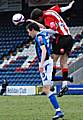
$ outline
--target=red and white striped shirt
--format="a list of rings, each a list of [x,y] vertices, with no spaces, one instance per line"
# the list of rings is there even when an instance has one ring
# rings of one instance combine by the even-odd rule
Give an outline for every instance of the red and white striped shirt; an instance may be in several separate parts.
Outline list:
[[[61,10],[59,6],[58,5],[51,8],[46,11],[45,10],[43,14],[45,25],[46,26],[50,26],[48,27],[56,31],[58,34],[63,35],[70,35],[70,33],[69,29],[66,24],[64,20],[62,18],[58,13],[62,11]]]

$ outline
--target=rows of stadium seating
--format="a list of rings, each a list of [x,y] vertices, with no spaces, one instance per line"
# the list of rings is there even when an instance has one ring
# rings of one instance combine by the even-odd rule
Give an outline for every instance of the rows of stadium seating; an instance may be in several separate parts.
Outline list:
[[[25,26],[21,26],[17,27],[12,25],[8,26],[1,25],[0,28],[0,61],[0,85],[2,82],[2,80],[6,78],[10,86],[11,85],[17,85],[15,86],[21,85],[27,86],[25,85],[40,85],[42,84],[38,70],[38,61],[34,52],[36,50],[33,50],[34,46],[34,43],[31,47],[31,45],[28,47],[24,47],[25,44],[28,43],[29,39],[29,36],[28,36],[24,27]],[[72,51],[69,57],[69,64],[71,63],[73,58],[74,58],[74,60],[80,56],[82,53],[83,55],[83,34],[80,28],[79,27],[74,30],[79,30],[74,37],[74,45],[72,49]],[[3,61],[3,59],[5,55],[5,59]],[[16,50],[19,48],[19,51]],[[12,55],[10,54],[12,51]],[[77,33],[81,32],[80,33],[80,34]],[[20,49],[21,47],[21,51]]]
[[[74,59],[75,61],[77,57],[77,59],[81,56],[83,55],[83,33],[82,32],[80,34],[77,33],[77,35],[75,31],[75,34],[73,33],[74,36],[74,44],[71,52],[69,56],[69,60],[73,60]],[[76,28],[79,33],[82,30],[82,27],[80,27],[81,28],[79,32],[78,28]],[[73,58],[73,59],[70,58]],[[74,32],[74,30],[73,31]],[[76,35],[75,35],[76,34]],[[68,61],[69,62],[69,61]]]
[[[15,51],[17,47],[21,46],[22,44],[26,43],[29,38],[25,31],[25,29],[23,29],[23,26],[18,27],[10,25],[11,26],[7,25],[0,25],[0,51],[1,55],[0,58],[2,58],[2,56],[6,55],[7,56],[10,52],[11,51]]]

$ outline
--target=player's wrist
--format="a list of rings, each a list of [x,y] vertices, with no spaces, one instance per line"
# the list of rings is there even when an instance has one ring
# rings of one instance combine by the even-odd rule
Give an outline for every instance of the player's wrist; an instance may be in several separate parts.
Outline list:
[[[43,68],[43,64],[41,63],[39,63],[41,64],[38,66]]]

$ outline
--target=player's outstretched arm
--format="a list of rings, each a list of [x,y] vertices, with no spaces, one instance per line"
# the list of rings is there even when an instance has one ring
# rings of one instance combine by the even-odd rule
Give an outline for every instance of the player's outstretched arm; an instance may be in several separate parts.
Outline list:
[[[27,19],[26,22],[32,22],[36,23],[39,27],[44,29],[46,27],[44,25],[36,21],[31,19]]]
[[[62,13],[63,12],[64,12],[72,7],[75,1],[73,0],[74,1],[70,2],[68,6],[62,7],[60,8]]]
[[[37,24],[40,28],[40,31],[44,32],[48,32],[50,34],[56,34],[57,32],[51,29],[46,29],[46,27],[42,24],[36,21],[31,19],[27,19],[26,22],[33,22]]]

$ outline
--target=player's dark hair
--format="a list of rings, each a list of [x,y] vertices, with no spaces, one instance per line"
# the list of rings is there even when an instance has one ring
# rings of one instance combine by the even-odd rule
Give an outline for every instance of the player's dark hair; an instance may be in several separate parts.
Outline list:
[[[26,28],[27,30],[28,28],[31,32],[33,28],[35,30],[37,31],[41,31],[40,30],[39,26],[35,23],[31,23],[27,25]]]
[[[43,16],[43,11],[41,9],[37,8],[36,8],[31,12],[30,17],[31,19],[35,20],[39,19],[39,17]]]

